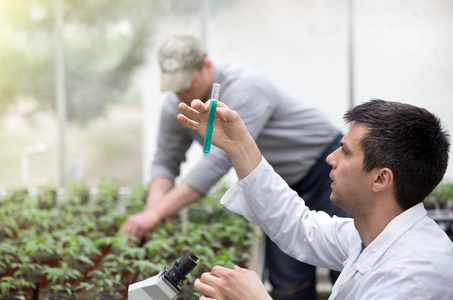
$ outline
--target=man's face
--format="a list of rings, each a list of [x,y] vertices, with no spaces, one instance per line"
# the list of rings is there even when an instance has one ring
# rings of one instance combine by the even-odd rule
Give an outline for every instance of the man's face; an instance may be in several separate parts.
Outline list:
[[[364,153],[360,146],[360,142],[369,129],[364,124],[355,122],[348,134],[344,136],[340,143],[340,147],[329,155],[325,161],[333,167],[329,177],[334,181],[331,185],[332,192],[330,198],[331,202],[342,208],[350,213],[354,216],[363,211],[367,199],[370,199],[372,179],[372,175],[364,171],[363,166]]]
[[[180,101],[190,106],[191,101],[195,99],[199,99],[204,101],[210,89],[212,84],[212,80],[210,74],[209,66],[204,65],[203,70],[195,70],[193,76],[191,85],[188,89],[181,92],[176,93],[176,94]]]

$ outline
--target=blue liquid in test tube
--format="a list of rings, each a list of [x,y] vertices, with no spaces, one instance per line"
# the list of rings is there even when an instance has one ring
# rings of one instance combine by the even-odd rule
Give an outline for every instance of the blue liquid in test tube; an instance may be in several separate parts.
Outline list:
[[[208,116],[208,121],[204,140],[203,151],[205,154],[209,153],[211,145],[212,137],[214,127],[216,112],[217,102],[219,98],[220,86],[221,85],[217,83],[213,83],[210,106]]]

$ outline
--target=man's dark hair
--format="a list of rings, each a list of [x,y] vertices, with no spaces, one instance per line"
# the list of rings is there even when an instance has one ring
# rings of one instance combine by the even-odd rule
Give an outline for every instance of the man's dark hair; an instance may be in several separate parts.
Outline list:
[[[368,172],[377,167],[387,167],[393,171],[395,185],[395,197],[401,207],[407,209],[424,200],[441,181],[447,168],[448,163],[450,142],[448,133],[442,129],[439,119],[425,109],[403,103],[386,101],[377,98],[352,108],[343,117],[348,122],[357,122],[364,123],[369,129],[361,143],[361,147],[364,152],[364,170]]]

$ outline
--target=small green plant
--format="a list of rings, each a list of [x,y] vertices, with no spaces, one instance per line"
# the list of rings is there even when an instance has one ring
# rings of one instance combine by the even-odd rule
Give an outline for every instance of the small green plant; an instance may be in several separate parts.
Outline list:
[[[60,267],[52,267],[44,266],[43,274],[45,275],[47,280],[51,283],[50,290],[50,294],[51,298],[56,299],[60,299],[73,298],[78,288],[68,281],[80,279],[83,275],[76,269],[70,267],[67,263],[63,262]]]
[[[431,192],[425,200],[424,202],[425,206],[429,209],[442,209],[447,208],[447,205],[453,201],[453,183],[441,183]]]
[[[121,216],[119,212],[111,209],[111,205],[104,206],[100,205],[97,205],[97,209],[93,211],[94,216],[96,216],[98,229],[102,230],[110,235],[118,231],[121,220]]]
[[[44,268],[43,272],[49,282],[50,282],[54,285],[63,285],[68,281],[77,279],[81,278],[82,274],[78,270],[71,267],[65,262],[61,262],[61,267],[52,267],[44,266]]]
[[[16,255],[17,248],[18,247],[14,245],[9,241],[2,241],[4,242],[0,242],[0,275],[5,273],[7,269],[11,267],[13,262],[17,259],[17,253]]]
[[[76,299],[76,294],[80,287],[76,286],[73,285],[68,282],[64,282],[66,283],[59,284],[55,284],[50,287],[50,293],[49,297],[46,298],[46,300],[53,300],[72,299]]]
[[[232,218],[226,223],[218,223],[214,224],[214,230],[217,234],[217,237],[221,242],[223,246],[230,246],[234,245],[236,247],[249,246],[252,241],[254,236],[253,225],[241,217],[238,216],[237,218]]]
[[[40,235],[36,232],[29,230],[27,234],[24,238],[24,243],[20,245],[21,249],[25,255],[30,256],[33,260],[35,262],[40,264],[50,259],[54,259],[59,257],[61,249],[57,241],[51,234],[47,233]]]
[[[117,232],[112,236],[110,240],[110,245],[115,253],[120,253],[125,249],[129,248],[130,247],[138,247],[140,241],[139,241],[137,237],[129,235],[128,233],[121,232]]]
[[[24,188],[9,188],[7,192],[7,197],[6,195],[5,200],[6,202],[19,203],[23,203],[26,199],[28,196],[28,190]]]
[[[155,261],[166,259],[166,260],[171,258],[170,255],[173,254],[167,250],[169,249],[173,249],[174,245],[173,239],[160,236],[153,234],[150,240],[143,245],[143,247],[146,251],[147,257],[151,259],[151,258]]]
[[[121,249],[121,254],[120,252],[119,256],[124,257],[132,261],[132,260],[136,260],[143,259],[146,257],[146,251],[144,248],[140,247],[125,247]]]
[[[80,287],[90,291],[94,291],[100,294],[104,294],[113,295],[117,294],[116,287],[120,286],[122,285],[121,280],[121,274],[113,274],[108,268],[103,270],[95,270],[91,271],[88,275],[90,278],[90,282],[82,282]]]
[[[16,235],[19,230],[16,219],[11,216],[1,213],[0,216],[0,241],[8,239],[10,239]]]
[[[145,205],[147,193],[148,191],[146,187],[142,184],[136,184],[131,187],[131,193],[124,198],[124,204],[126,211],[126,215],[128,215],[141,211]]]
[[[88,203],[89,199],[89,191],[88,187],[84,181],[74,181],[76,180],[68,182],[66,186],[65,191],[63,196],[62,207],[65,209],[72,209],[75,207],[79,207]]]
[[[15,278],[23,278],[31,282],[35,283],[40,282],[40,277],[43,271],[44,267],[44,266],[37,263],[33,263],[30,257],[23,255],[19,254],[20,260],[12,263],[11,267],[16,269],[17,270],[13,274]]]
[[[0,287],[1,295],[5,296],[9,296],[14,295],[16,299],[21,299],[25,300],[26,299],[22,291],[21,293],[21,290],[25,288],[30,288],[28,287],[34,288],[36,287],[33,283],[28,281],[23,278],[16,278],[9,276],[5,276],[7,277],[2,277],[0,280]]]
[[[439,185],[435,188],[434,193],[435,196],[441,204],[445,207],[448,202],[453,200],[453,183],[444,183]]]
[[[113,205],[118,199],[119,193],[118,195],[118,190],[120,186],[120,181],[114,178],[103,178],[98,186],[99,190],[99,191],[95,198],[96,198],[96,203],[99,204]]]
[[[134,272],[134,270],[131,265],[131,261],[123,256],[124,255],[109,254],[103,258],[102,267],[106,270],[113,274],[115,273],[119,273],[121,274],[125,272]]]
[[[61,256],[62,260],[71,266],[75,266],[81,264],[89,266],[93,266],[94,264],[92,258],[97,255],[101,255],[101,252],[97,248],[93,240],[85,236],[72,234],[68,234],[68,230],[62,232],[62,236],[59,240],[60,245],[61,249]]]
[[[57,196],[56,187],[55,185],[51,183],[47,183],[38,187],[38,207],[41,209],[48,209],[52,208],[56,206]]]
[[[158,274],[160,271],[164,270],[165,265],[166,264],[161,262],[159,263],[155,263],[148,260],[143,259],[140,259],[132,261],[132,267],[136,269],[137,269],[138,278],[137,281],[139,281],[153,276]]]

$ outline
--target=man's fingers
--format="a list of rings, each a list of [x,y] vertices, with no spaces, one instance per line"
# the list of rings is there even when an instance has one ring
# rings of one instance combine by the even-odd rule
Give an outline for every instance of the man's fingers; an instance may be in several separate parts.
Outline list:
[[[142,238],[144,239],[144,242],[146,242],[150,240],[151,239],[151,235],[150,231],[147,231],[143,236]]]
[[[132,235],[140,239],[143,235],[143,233],[141,229],[137,227],[134,227],[128,232]]]
[[[216,293],[215,289],[211,286],[203,282],[199,279],[196,279],[194,283],[194,287],[201,293],[210,297],[216,297]],[[205,273],[203,274],[202,275],[204,281],[206,278],[205,274],[210,274],[208,273]],[[210,276],[212,276],[211,274]]]
[[[198,121],[200,118],[200,112],[198,112],[198,110],[188,106],[187,104],[181,102],[180,104],[179,102],[178,108],[181,112],[189,118]]]
[[[188,117],[182,114],[178,114],[177,116],[177,120],[183,125],[191,129],[195,130],[195,125],[196,125],[194,121],[187,118]]]
[[[216,284],[219,278],[217,276],[210,272],[204,272],[200,277],[200,282],[201,282],[210,286],[212,286]]]
[[[242,268],[236,265],[232,268],[242,274],[246,274],[246,273],[250,272],[250,270],[245,268]]]
[[[206,106],[202,101],[198,99],[193,99],[190,106],[198,111],[203,112],[209,110],[209,106]]]
[[[216,112],[218,116],[224,119],[228,122],[233,123],[240,121],[240,119],[239,115],[236,111],[232,110],[223,103],[219,101],[217,107]]]
[[[127,219],[123,224],[119,231],[124,232],[129,234],[129,235],[137,237],[139,239],[140,239],[147,233],[137,225],[134,221],[130,220]]]
[[[231,272],[231,269],[216,265],[212,269],[212,274],[219,278],[224,276],[226,273]]]
[[[134,227],[130,225],[130,224],[127,220],[122,226],[120,229],[121,232],[124,232],[129,234],[131,235],[135,235],[133,234],[134,230]]]

